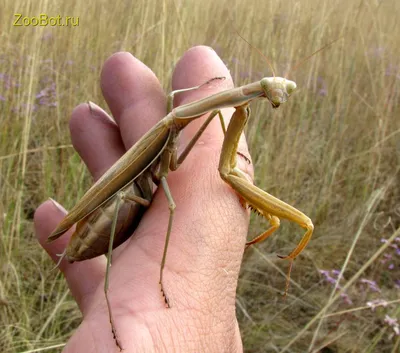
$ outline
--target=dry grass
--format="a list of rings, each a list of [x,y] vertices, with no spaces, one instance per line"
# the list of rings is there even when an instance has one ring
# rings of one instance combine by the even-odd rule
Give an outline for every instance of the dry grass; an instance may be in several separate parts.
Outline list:
[[[115,51],[128,50],[152,68],[167,90],[174,64],[186,49],[197,44],[211,45],[228,65],[238,86],[271,74],[264,60],[234,33],[232,24],[254,45],[267,55],[277,74],[282,75],[295,63],[334,39],[338,41],[290,74],[300,88],[287,105],[272,114],[268,105],[254,104],[247,136],[255,165],[257,185],[302,210],[313,219],[316,229],[313,240],[295,264],[290,294],[285,302],[281,297],[287,264],[277,260],[275,253],[285,253],[293,248],[302,231],[284,221],[278,234],[246,254],[238,289],[237,310],[246,352],[398,352],[400,339],[385,317],[400,318],[398,302],[372,310],[366,305],[373,300],[397,301],[400,296],[400,195],[399,178],[400,152],[399,85],[400,75],[399,8],[399,1],[273,1],[122,1],[119,7],[107,1],[64,2],[6,2],[0,14],[0,171],[0,352],[18,352],[52,346],[66,341],[80,321],[80,315],[61,276],[49,271],[53,265],[34,239],[32,221],[34,209],[50,195],[70,208],[91,183],[88,174],[69,143],[68,117],[74,106],[89,99],[104,106],[98,79],[103,61]],[[13,27],[14,13],[34,16],[43,14],[80,17],[79,27]],[[249,234],[254,235],[267,226],[258,218],[253,218]],[[322,274],[320,270],[339,270],[341,279],[337,281],[338,272]]]

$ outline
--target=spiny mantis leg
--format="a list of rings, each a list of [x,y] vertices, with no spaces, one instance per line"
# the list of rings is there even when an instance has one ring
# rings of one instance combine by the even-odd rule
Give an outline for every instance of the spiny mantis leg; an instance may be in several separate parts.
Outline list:
[[[168,205],[170,213],[169,218],[166,238],[163,253],[160,269],[160,275],[159,282],[163,296],[164,297],[166,306],[170,309],[170,304],[167,296],[165,293],[163,283],[163,271],[165,266],[166,256],[168,248],[169,241],[172,228],[173,218],[176,206],[171,193],[165,176],[161,176],[161,184],[164,190],[164,192],[168,201]]]
[[[114,322],[110,302],[108,297],[109,281],[109,273],[111,265],[112,260],[112,256],[113,246],[115,236],[117,220],[118,220],[118,215],[122,200],[127,200],[138,203],[144,206],[144,207],[148,207],[150,203],[149,201],[145,199],[135,195],[130,196],[126,196],[124,192],[119,192],[117,195],[115,208],[110,237],[109,246],[108,248],[106,272],[105,277],[104,290],[110,322],[114,339],[118,347],[122,352],[123,348],[117,334],[117,331]]]
[[[174,213],[176,206],[171,193],[166,178],[166,177],[170,168],[174,172],[185,159],[213,118],[218,114],[224,135],[225,135],[226,130],[222,114],[220,110],[213,110],[209,116],[189,142],[178,158],[177,153],[177,142],[179,134],[176,131],[172,132],[166,149],[162,154],[160,158],[160,164],[158,172],[156,172],[153,178],[156,183],[161,183],[163,189],[168,201],[170,213],[167,232],[160,269],[160,277],[159,279],[160,289],[165,301],[167,307],[170,308],[170,303],[164,289],[163,282],[163,271],[165,266],[166,258],[172,226]],[[168,96],[167,109],[169,113],[172,109],[174,95],[179,93],[197,89],[210,82],[217,79],[225,79],[222,77],[216,77],[201,85],[191,88],[173,91]]]
[[[260,189],[248,181],[243,172],[237,168],[237,149],[240,137],[248,119],[249,111],[247,106],[239,106],[234,113],[228,126],[223,145],[220,158],[219,171],[222,179],[226,182],[256,211],[270,221],[271,227],[248,243],[246,245],[254,244],[265,239],[273,233],[280,226],[279,218],[283,218],[296,223],[307,231],[306,232],[297,246],[288,256],[279,256],[280,258],[294,260],[307,245],[312,235],[314,227],[310,218],[295,208]],[[290,277],[291,263],[289,269],[285,293],[286,294]]]
[[[111,232],[108,251],[107,258],[106,276],[105,277],[104,290],[108,311],[109,315],[109,319],[111,326],[114,339],[118,347],[122,352],[123,348],[118,337],[113,318],[112,313],[111,307],[108,296],[109,280],[109,271],[111,266],[112,256],[113,245],[115,234],[116,227],[121,200],[120,193],[117,197],[115,209],[114,218],[112,224]]]
[[[166,179],[169,168],[174,172],[185,159],[193,147],[213,118],[217,115],[219,116],[224,135],[226,131],[221,110],[214,110],[209,116],[189,142],[182,153],[177,158],[177,142],[178,134],[172,133],[166,149],[162,154],[158,176],[156,176],[156,180],[160,180],[162,186],[168,201],[170,213],[167,232],[160,269],[160,277],[159,282],[162,294],[165,300],[166,306],[170,309],[170,303],[164,289],[163,282],[163,272],[165,264],[168,246],[171,232],[174,213],[176,207]]]
[[[185,147],[181,154],[177,158],[177,153],[173,153],[172,156],[170,168],[173,171],[177,169],[181,165],[188,155],[200,137],[214,117],[218,115],[224,135],[225,135],[226,131],[225,125],[222,114],[220,110],[213,110],[210,114],[206,120]]]
[[[218,114],[221,126],[224,135],[225,137],[226,131],[225,123],[223,117],[223,116],[220,110],[213,110],[210,114],[193,137],[185,147],[183,151],[178,158],[176,153],[174,150],[172,157],[170,168],[173,171],[177,169],[183,162],[194,146],[200,137],[214,117]],[[189,91],[198,89],[206,85],[215,80],[222,80],[226,77],[215,77],[200,85],[194,87],[172,91],[168,96],[167,101],[167,111],[168,113],[172,110],[173,106],[173,102],[175,94]]]
[[[177,144],[179,133],[175,132],[172,132],[167,146],[160,158],[160,166],[158,171],[154,177],[154,181],[159,184],[160,181],[168,201],[170,213],[166,237],[160,269],[160,277],[159,279],[160,289],[165,301],[166,307],[170,309],[170,303],[168,297],[165,292],[163,282],[163,271],[165,266],[166,258],[172,226],[174,211],[176,207],[166,179],[169,169],[173,171],[176,170],[185,159],[199,138],[211,121],[218,114],[222,123],[223,121],[223,117],[220,110],[214,110],[209,116],[187,145],[182,153],[177,158]],[[224,132],[225,125],[221,124]]]

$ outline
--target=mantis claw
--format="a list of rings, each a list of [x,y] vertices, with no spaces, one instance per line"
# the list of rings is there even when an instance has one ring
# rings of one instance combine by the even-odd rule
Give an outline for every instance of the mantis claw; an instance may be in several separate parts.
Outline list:
[[[249,245],[263,241],[279,228],[280,224],[280,218],[287,219],[296,223],[307,230],[297,247],[287,256],[278,256],[283,259],[291,259],[291,264],[289,270],[285,293],[287,293],[291,270],[293,261],[303,250],[308,243],[312,235],[314,227],[309,217],[293,207],[253,185],[237,167],[237,149],[240,136],[249,117],[249,111],[246,106],[239,106],[233,115],[227,129],[223,145],[220,159],[219,170],[221,178],[233,188],[239,196],[240,201],[243,205],[244,201],[257,213],[267,219],[270,223],[271,227],[261,234],[252,240],[246,243],[246,250]],[[263,84],[268,85],[267,79]],[[282,95],[285,99],[285,94]]]

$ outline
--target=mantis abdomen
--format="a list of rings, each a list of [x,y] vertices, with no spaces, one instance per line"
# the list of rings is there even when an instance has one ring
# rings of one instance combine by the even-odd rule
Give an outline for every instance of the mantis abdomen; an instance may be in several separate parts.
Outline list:
[[[152,200],[152,188],[153,184],[149,174],[146,173],[133,182],[128,184],[121,189],[119,193],[115,195],[102,205],[79,221],[73,234],[66,250],[66,257],[69,262],[81,261],[90,259],[107,253],[109,247],[111,230],[116,211],[117,203],[117,198],[121,198],[116,223],[115,236],[113,242],[113,248],[117,247],[127,240],[132,234],[137,227],[144,213]]]

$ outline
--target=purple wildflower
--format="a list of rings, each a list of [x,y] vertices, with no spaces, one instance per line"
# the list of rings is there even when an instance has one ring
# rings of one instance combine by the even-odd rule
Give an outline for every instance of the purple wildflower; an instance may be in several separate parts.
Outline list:
[[[211,46],[215,52],[218,52],[216,53],[220,56],[222,56],[223,52],[223,48],[219,45],[217,43],[213,42],[211,45]]]
[[[322,96],[324,97],[328,95],[328,90],[327,85],[325,81],[322,77],[318,77],[317,79],[318,95]]]
[[[386,252],[383,256],[383,258],[380,262],[383,264],[385,264],[392,259],[392,255],[390,254],[386,254]]]
[[[48,89],[46,88],[44,89],[43,89],[36,95],[36,99],[39,99],[47,95]]]
[[[392,327],[394,331],[397,336],[400,335],[400,329],[399,324],[397,320],[397,319],[392,318],[388,315],[385,315],[385,317],[384,322],[389,325],[388,326]]]
[[[384,54],[385,50],[385,48],[383,47],[373,47],[369,49],[369,51],[370,55],[377,58],[382,58]]]
[[[367,285],[372,291],[377,292],[381,292],[381,291],[378,286],[376,282],[375,281],[369,280],[364,278],[359,281],[363,284],[367,284]]]
[[[26,112],[26,108],[28,107],[30,108],[32,112],[36,112],[38,110],[38,106],[35,104],[26,103],[22,103],[16,107],[12,108],[12,111],[16,113],[24,113]]]
[[[40,91],[35,97],[35,98],[39,100],[39,105],[46,105],[50,107],[52,107],[57,106],[56,97],[56,86],[54,82],[51,83],[51,84]]]
[[[316,84],[314,88],[314,84],[312,84],[308,87],[314,90],[315,87],[315,91],[314,92],[318,95],[322,97],[324,97],[328,96],[328,87],[326,82],[323,78],[319,76],[316,80]],[[287,70],[286,71],[287,73]]]
[[[332,271],[323,270],[318,271],[324,276],[326,281],[332,284],[336,284],[337,280],[338,279],[333,278],[330,273]]]
[[[375,308],[381,306],[386,307],[388,305],[387,301],[386,301],[382,299],[377,299],[375,300],[374,300],[367,302],[367,306],[369,306],[373,312],[374,310],[375,312]]]
[[[339,276],[340,276],[341,272],[340,270],[330,270],[332,271],[324,270],[319,270],[320,273],[325,277],[325,281],[332,284],[332,285],[336,285],[336,287],[339,291],[342,287],[338,284],[337,284]],[[343,299],[345,303],[350,305],[354,303],[352,301],[350,298],[347,293],[341,293],[340,295],[342,299]]]
[[[397,65],[389,64],[390,65],[386,68],[385,73],[386,76],[394,76],[398,79],[400,79],[400,71],[398,66]]]
[[[250,77],[250,73],[247,71],[240,71],[239,76],[240,74],[240,78],[244,80],[245,79],[249,78]]]
[[[53,37],[53,33],[49,31],[48,31],[44,33],[41,38],[43,40],[49,40]]]
[[[4,86],[7,90],[11,88],[13,85],[13,83],[11,77],[9,75],[2,73],[0,73],[0,81],[2,81],[4,82]]]
[[[350,305],[353,304],[352,300],[350,298],[347,294],[348,293],[341,293],[340,296],[341,296],[345,303]]]

